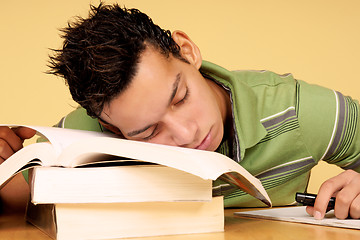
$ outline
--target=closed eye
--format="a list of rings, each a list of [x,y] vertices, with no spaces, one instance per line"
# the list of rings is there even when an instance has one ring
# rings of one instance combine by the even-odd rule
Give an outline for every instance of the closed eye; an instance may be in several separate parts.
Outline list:
[[[190,91],[189,93],[189,89],[190,88],[186,87],[186,91],[184,96],[181,100],[174,104],[174,105],[178,105],[182,104],[188,99],[189,95]]]
[[[144,141],[147,141],[151,139],[157,135],[158,131],[157,132],[158,126],[158,124],[157,124],[154,129],[152,133],[148,136],[143,138]]]

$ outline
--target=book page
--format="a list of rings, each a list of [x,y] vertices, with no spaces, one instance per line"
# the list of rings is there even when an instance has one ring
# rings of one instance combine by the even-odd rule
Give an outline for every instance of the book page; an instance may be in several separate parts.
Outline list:
[[[37,131],[37,135],[41,136],[47,139],[53,146],[57,155],[61,153],[63,149],[75,142],[91,137],[117,137],[117,135],[108,133],[90,131],[71,129],[60,128],[54,127],[39,126],[17,125],[11,124],[13,125],[0,124],[0,126],[17,127],[25,127],[33,129]]]
[[[47,127],[33,126],[9,124],[0,124],[0,126],[17,127],[24,126],[36,130],[37,134],[47,139],[50,142],[32,144],[21,149],[15,153],[0,165],[0,187],[1,187],[10,180],[12,176],[23,170],[36,166],[52,166],[57,165],[56,159],[59,156],[63,149],[75,142],[91,137],[101,137],[116,136],[108,134],[96,132],[77,130],[56,128],[54,127]]]
[[[59,162],[64,166],[75,167],[87,163],[91,154],[98,154],[100,153],[139,160],[158,164],[178,169],[187,172],[205,179],[215,180],[223,175],[227,177],[223,179],[234,185],[262,201],[266,204],[270,206],[271,202],[267,194],[260,181],[252,175],[238,163],[224,155],[215,152],[184,148],[163,145],[129,140],[116,138],[89,138],[79,142],[75,143],[65,149],[59,158]]]
[[[0,187],[4,184],[14,175],[20,171],[34,166],[49,165],[50,163],[55,161],[56,157],[54,153],[53,148],[49,143],[45,142],[43,143],[32,144],[26,147],[21,149],[7,159],[7,160],[0,164]]]
[[[222,173],[234,171],[243,173],[251,178],[252,177],[248,172],[235,162],[227,157],[218,153],[191,149],[184,149],[177,147],[173,147],[157,144],[148,143],[123,139],[103,138],[87,138],[80,142],[74,143],[70,146],[67,147],[59,157],[59,163],[64,166],[73,167],[87,163],[91,154],[98,154],[100,153],[155,163],[179,169],[188,172],[206,179],[216,180]],[[255,183],[259,181],[254,178]]]
[[[336,218],[333,210],[329,211],[322,220],[316,220],[311,216],[307,214],[306,210],[306,206],[298,206],[294,207],[277,208],[261,210],[241,212],[235,212],[234,215],[242,217],[249,217],[253,218],[274,220],[301,223],[319,225],[337,227],[345,228],[360,229],[360,220],[350,219],[341,220]]]

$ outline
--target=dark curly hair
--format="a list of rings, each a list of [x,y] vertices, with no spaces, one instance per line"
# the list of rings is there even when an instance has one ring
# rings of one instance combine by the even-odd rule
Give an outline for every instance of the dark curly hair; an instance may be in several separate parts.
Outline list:
[[[68,23],[67,27],[62,29],[64,42],[62,49],[54,50],[49,62],[49,73],[63,77],[70,90],[73,99],[87,110],[88,115],[95,118],[99,118],[104,106],[126,89],[137,71],[137,64],[142,53],[146,49],[147,45],[151,45],[161,53],[168,58],[171,53],[174,57],[184,60],[181,56],[179,51],[179,47],[172,38],[170,31],[164,30],[157,25],[145,14],[136,9],[128,9],[117,4],[111,5],[105,5],[101,2],[98,7],[90,5],[90,12],[88,18],[75,17],[75,21]]]

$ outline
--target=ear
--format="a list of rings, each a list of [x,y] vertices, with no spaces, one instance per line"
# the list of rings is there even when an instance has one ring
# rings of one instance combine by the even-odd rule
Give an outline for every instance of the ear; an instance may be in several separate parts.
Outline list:
[[[198,69],[201,67],[202,62],[202,58],[201,53],[199,49],[196,45],[184,32],[180,31],[173,31],[172,36],[173,40],[179,45],[181,54],[189,63],[193,65]]]

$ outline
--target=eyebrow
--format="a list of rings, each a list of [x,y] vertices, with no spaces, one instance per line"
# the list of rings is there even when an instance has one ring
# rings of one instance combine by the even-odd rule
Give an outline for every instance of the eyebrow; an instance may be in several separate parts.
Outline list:
[[[180,78],[181,74],[179,72],[176,76],[176,78],[173,84],[173,88],[172,93],[169,99],[168,104],[169,105],[170,105],[174,98],[178,89],[179,84],[180,80]]]
[[[146,131],[147,130],[152,126],[154,125],[152,124],[149,125],[141,129],[132,131],[128,133],[126,134],[131,137],[139,134]]]
[[[179,72],[176,76],[175,80],[172,87],[172,92],[169,99],[168,104],[169,105],[170,105],[174,98],[177,92],[179,86],[180,78],[181,80],[181,75]],[[143,132],[144,132],[154,125],[155,124],[150,124],[145,127],[141,129],[132,131],[127,133],[128,136],[132,137],[137,135]]]

